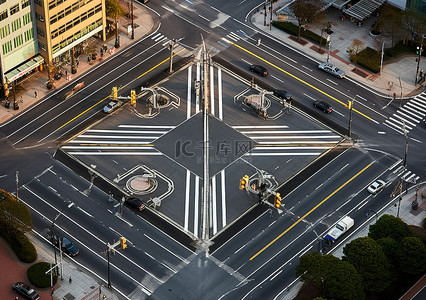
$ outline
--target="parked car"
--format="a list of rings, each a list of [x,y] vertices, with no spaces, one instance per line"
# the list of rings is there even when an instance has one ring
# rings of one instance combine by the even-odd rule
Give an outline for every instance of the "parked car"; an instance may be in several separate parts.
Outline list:
[[[122,105],[122,102],[117,100],[111,100],[103,109],[103,111],[108,114],[111,113],[117,109]]]
[[[260,75],[265,77],[266,76],[268,75],[268,72],[266,68],[262,66],[258,65],[251,65],[250,68],[251,71],[256,73]]]
[[[343,78],[345,77],[345,73],[341,70],[339,69],[335,66],[328,63],[320,63],[318,66],[318,68],[324,70],[324,71],[333,75],[339,78]]]
[[[368,192],[369,192],[374,195],[381,191],[385,186],[385,182],[382,180],[376,180],[367,188]]]
[[[135,198],[129,198],[125,200],[125,204],[129,207],[134,209],[138,211],[141,211],[146,208],[145,207],[144,202],[143,204],[142,200]]]
[[[332,106],[327,103],[323,101],[315,101],[313,105],[314,105],[314,107],[322,110],[327,113],[331,113],[332,109]]]
[[[79,249],[68,239],[64,237],[62,237],[54,236],[54,243],[58,248],[59,246],[59,241],[61,241],[61,246],[63,251],[70,256],[73,257],[79,254]]]
[[[18,282],[12,285],[13,290],[27,299],[36,300],[40,299],[40,298],[37,292],[29,286],[26,284],[22,282]]]
[[[273,92],[274,96],[278,97],[279,98],[288,102],[291,102],[292,98],[292,95],[288,92],[284,90],[274,90]]]

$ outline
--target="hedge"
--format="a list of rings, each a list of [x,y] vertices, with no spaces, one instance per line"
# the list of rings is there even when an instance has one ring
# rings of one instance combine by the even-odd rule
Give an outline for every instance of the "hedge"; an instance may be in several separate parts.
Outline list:
[[[376,50],[369,47],[367,47],[360,52],[359,52],[357,60],[357,65],[358,65],[364,68],[373,72],[378,73],[380,70],[380,60],[381,60],[380,56],[380,52],[376,51]]]
[[[17,256],[22,262],[29,263],[34,262],[37,257],[37,254],[36,249],[32,243],[22,232],[18,231],[17,231],[16,235],[12,236],[5,236],[11,247]]]
[[[299,31],[298,26],[292,23],[286,22],[272,21],[272,25],[277,28],[293,35],[297,37]],[[304,31],[302,28],[301,33],[301,37],[304,37],[310,40],[319,44],[321,40],[321,36],[320,36],[313,32],[308,30]],[[325,44],[326,36],[322,36],[322,42],[323,46]]]
[[[50,263],[44,262],[41,262],[34,264],[28,268],[27,273],[28,278],[30,282],[34,285],[39,288],[43,288],[50,287],[51,285],[51,277],[50,272],[46,274],[46,273],[51,267]],[[57,273],[57,269],[51,271],[53,271],[53,285],[56,283],[58,275]]]

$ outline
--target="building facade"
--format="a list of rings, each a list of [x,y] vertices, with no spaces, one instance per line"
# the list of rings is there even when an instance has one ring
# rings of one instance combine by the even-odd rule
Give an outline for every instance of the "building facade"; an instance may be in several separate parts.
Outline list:
[[[29,73],[43,63],[43,58],[38,53],[37,41],[34,34],[35,30],[34,21],[34,13],[32,0],[0,0],[0,42],[1,46],[0,53],[0,71],[1,83],[5,87],[19,78],[25,77]]]

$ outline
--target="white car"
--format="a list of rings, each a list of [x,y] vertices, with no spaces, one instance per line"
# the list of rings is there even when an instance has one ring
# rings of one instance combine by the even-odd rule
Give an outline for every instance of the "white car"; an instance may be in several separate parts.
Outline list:
[[[341,79],[345,77],[345,73],[341,70],[339,69],[335,66],[328,63],[320,63],[318,66],[318,68],[323,70],[324,71],[333,75],[336,77],[341,78]]]
[[[367,188],[368,192],[369,192],[374,195],[381,191],[385,186],[385,182],[382,180],[376,180]]]
[[[103,111],[108,114],[113,112],[114,111],[122,105],[122,102],[117,100],[111,100],[103,109]]]

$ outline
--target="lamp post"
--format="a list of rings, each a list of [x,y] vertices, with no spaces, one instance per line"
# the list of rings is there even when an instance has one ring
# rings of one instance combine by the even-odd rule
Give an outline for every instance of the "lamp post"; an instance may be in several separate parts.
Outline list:
[[[327,39],[328,47],[327,60],[327,64],[329,62],[330,52],[331,42],[330,35],[328,35],[326,41]]]
[[[355,101],[356,95],[353,100],[349,100],[348,102],[348,106],[350,113],[349,117],[348,134],[349,139],[351,136],[351,129],[352,115],[353,105]]]
[[[133,41],[134,37],[134,20],[133,5],[133,0],[131,0],[131,14],[132,26],[131,24],[132,28],[131,38]]]
[[[404,132],[403,134],[405,138],[405,144],[404,159],[403,161],[404,169],[406,169],[407,161],[408,143],[408,137],[407,132],[405,128],[405,122],[403,122],[404,127],[403,125]],[[378,134],[384,135],[386,134],[390,134],[387,132],[379,131]]]
[[[54,226],[57,219],[58,219],[65,209],[64,207],[57,215],[52,222],[51,228],[52,226],[52,232],[51,239],[53,250],[54,250],[55,266],[57,265],[57,261],[56,250],[54,242]],[[62,262],[61,265],[61,280],[63,280],[63,275]],[[71,208],[74,204],[72,201],[67,207],[67,208]],[[59,249],[61,249],[61,241],[58,237]]]

